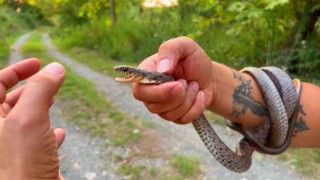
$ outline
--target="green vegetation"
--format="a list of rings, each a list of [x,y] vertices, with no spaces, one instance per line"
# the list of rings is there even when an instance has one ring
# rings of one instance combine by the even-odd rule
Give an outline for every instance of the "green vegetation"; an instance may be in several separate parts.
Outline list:
[[[14,42],[15,38],[25,32],[35,28],[39,25],[50,24],[50,21],[45,20],[44,16],[40,13],[39,9],[26,3],[18,5],[18,1],[0,1],[0,25],[1,23],[0,30],[0,67],[2,67],[6,64],[6,60],[8,59],[10,51],[10,45]],[[23,8],[23,14],[18,12]]]
[[[115,66],[120,64],[121,62],[113,60],[94,50],[93,50],[86,48],[77,47],[70,49],[65,49],[63,48],[64,40],[63,38],[53,37],[53,41],[58,47],[58,48],[69,56],[77,60],[78,61],[87,65],[95,71],[105,73],[113,77],[120,75],[112,69]],[[137,63],[133,63],[127,62],[129,63],[125,63],[126,65],[137,66]]]
[[[119,167],[117,171],[122,174],[129,176],[131,180],[137,180],[142,178],[142,171],[146,169],[146,167],[144,166],[136,166],[126,165],[124,164],[120,166]]]
[[[121,164],[118,168],[117,171],[120,173],[130,177],[130,179],[134,180],[143,178],[144,179],[150,179],[173,180],[196,179],[197,179],[201,171],[200,170],[200,163],[199,159],[180,155],[174,155],[171,160],[170,164],[161,168],[154,168],[145,166],[137,165],[133,165],[129,163],[131,162]]]
[[[77,47],[94,50],[107,61],[111,59],[126,62],[138,62],[151,54],[155,53],[162,42],[171,38],[183,35],[192,38],[200,44],[213,59],[236,68],[241,68],[245,66],[258,66],[269,65],[286,66],[291,74],[308,77],[319,77],[320,58],[319,47],[319,19],[320,5],[318,1],[287,0],[281,1],[273,0],[267,1],[261,0],[224,2],[216,1],[194,1],[180,0],[179,5],[168,8],[141,8],[141,0],[122,2],[115,0],[115,4],[95,0],[74,2],[66,0],[57,2],[44,3],[37,2],[35,6],[49,9],[55,5],[60,7],[57,11],[51,10],[44,15],[56,19],[61,25],[50,34],[57,39],[64,40],[61,44],[61,49],[73,49]]]
[[[175,155],[172,161],[172,165],[182,176],[187,177],[193,177],[197,175],[200,171],[200,163],[199,159],[193,158],[188,157],[180,155]]]
[[[313,177],[318,177],[320,168],[320,150],[318,149],[289,149],[288,151],[284,153],[279,156],[278,157],[279,160],[286,161],[288,162],[306,175]]]
[[[7,8],[2,7],[2,9],[0,6],[0,25],[1,23],[0,30],[0,67],[3,67],[6,62],[6,61],[9,56],[10,50],[10,44],[12,43],[12,39],[23,31],[19,24],[21,25],[22,23],[18,18],[18,17],[14,15],[14,11],[11,10]]]

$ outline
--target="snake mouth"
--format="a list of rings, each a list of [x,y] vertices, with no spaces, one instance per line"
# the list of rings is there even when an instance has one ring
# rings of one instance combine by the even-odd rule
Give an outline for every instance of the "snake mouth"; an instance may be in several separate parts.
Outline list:
[[[115,69],[114,70],[119,73],[122,74],[124,74],[124,77],[116,77],[115,80],[122,83],[127,83],[140,82],[142,78],[144,77],[136,73],[132,72],[133,67],[125,66],[117,66],[113,68]]]
[[[122,83],[126,83],[139,82],[142,78],[136,75],[134,75],[127,73],[122,73],[126,76],[124,77],[116,77],[115,80]]]

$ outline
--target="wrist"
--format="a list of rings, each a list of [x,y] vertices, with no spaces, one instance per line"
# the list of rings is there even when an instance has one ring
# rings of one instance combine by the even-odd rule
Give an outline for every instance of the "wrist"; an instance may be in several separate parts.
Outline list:
[[[240,124],[241,126],[250,128],[259,126],[265,118],[265,116],[261,116],[260,114],[255,112],[255,108],[261,109],[265,109],[265,103],[258,86],[254,79],[250,76],[244,73],[239,72],[224,65],[212,61],[213,70],[212,74],[213,92],[213,98],[210,105],[209,104],[208,109],[230,120],[235,123]]]

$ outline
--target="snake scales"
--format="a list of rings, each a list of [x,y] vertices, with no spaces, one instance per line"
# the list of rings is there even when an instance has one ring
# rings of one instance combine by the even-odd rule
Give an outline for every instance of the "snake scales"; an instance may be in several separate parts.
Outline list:
[[[301,87],[301,82],[297,79],[298,87],[296,91],[291,79],[283,70],[273,67],[256,68],[250,67],[242,70],[242,72],[248,73],[250,75],[257,81],[266,102],[269,114],[269,116],[259,128],[251,130],[244,129],[240,126],[228,120],[225,120],[227,125],[233,129],[243,134],[244,138],[238,144],[234,153],[228,146],[227,147],[215,132],[206,118],[203,113],[196,119],[192,123],[204,144],[217,161],[225,167],[232,171],[239,172],[245,172],[251,167],[251,159],[252,153],[256,150],[262,153],[271,154],[278,154],[286,150],[290,143],[299,106]],[[149,71],[127,66],[117,66],[113,68],[118,72],[127,75],[123,78],[116,78],[116,81],[124,83],[130,83],[134,82],[144,84],[157,84],[174,81],[173,77],[161,73]]]

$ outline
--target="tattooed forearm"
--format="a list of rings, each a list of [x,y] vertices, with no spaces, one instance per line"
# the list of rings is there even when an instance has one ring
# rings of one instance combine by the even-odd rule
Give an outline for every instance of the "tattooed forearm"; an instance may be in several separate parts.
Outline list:
[[[241,76],[235,72],[233,70],[233,74],[234,78],[240,81],[240,85],[236,88],[233,94],[233,111],[230,116],[235,116],[237,117],[242,114],[246,114],[247,109],[251,110],[253,114],[260,116],[268,116],[268,111],[266,107],[265,107],[260,103],[254,100],[252,96],[252,92],[251,81],[248,81]]]
[[[297,133],[305,131],[310,129],[307,125],[305,120],[304,120],[307,115],[304,111],[303,108],[303,107],[304,106],[300,105],[299,113],[300,117],[299,115],[295,124],[295,131],[293,136],[296,136],[297,134]]]

